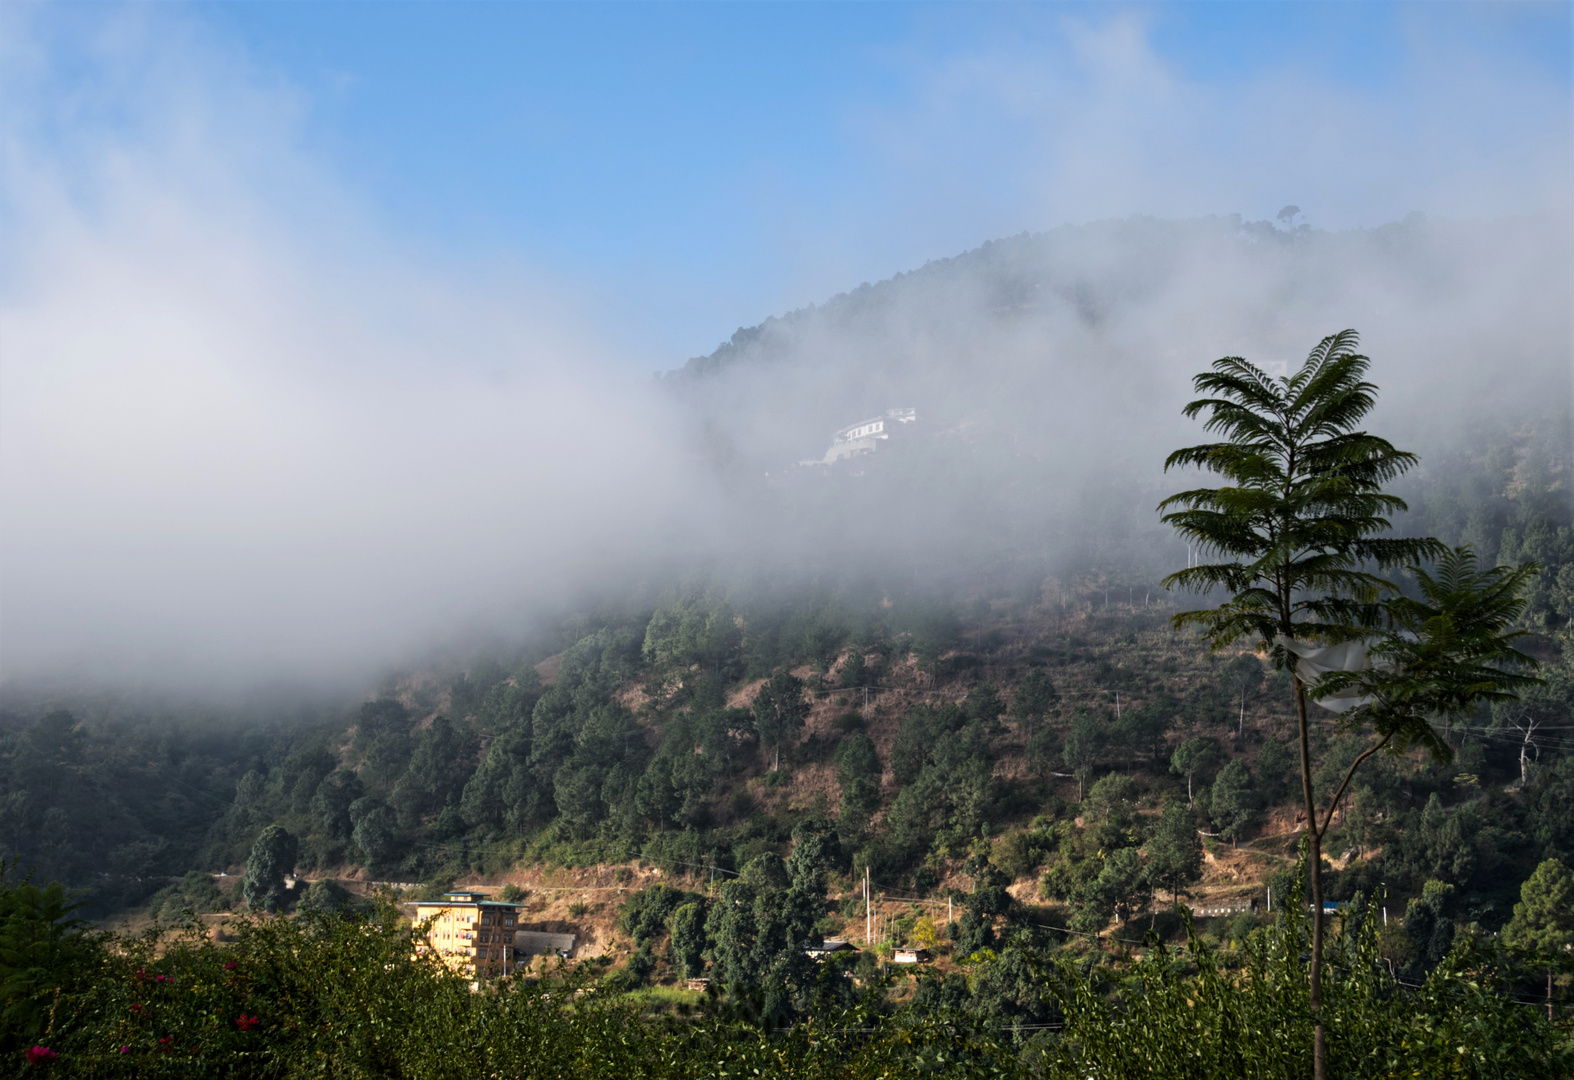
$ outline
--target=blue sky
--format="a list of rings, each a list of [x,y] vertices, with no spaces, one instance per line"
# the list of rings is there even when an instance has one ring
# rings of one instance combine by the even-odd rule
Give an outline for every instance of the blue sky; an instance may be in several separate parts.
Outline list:
[[[1186,3],[1149,5],[347,3],[343,2],[10,8],[39,48],[38,71],[6,86],[10,106],[35,115],[35,142],[66,163],[90,135],[153,142],[183,95],[209,98],[228,137],[257,128],[253,146],[216,146],[212,153],[290,157],[322,178],[372,233],[425,262],[523,266],[584,310],[637,365],[666,366],[711,348],[734,328],[1003,235],[1110,216],[1231,213],[1270,218],[1285,202],[1301,205],[1314,226],[1373,225],[1416,209],[1448,216],[1492,216],[1566,202],[1569,173],[1570,6],[1564,5]],[[42,102],[110,86],[99,106],[64,112]],[[144,28],[107,47],[103,28],[130,20]],[[225,102],[244,96],[248,108],[224,117]]]

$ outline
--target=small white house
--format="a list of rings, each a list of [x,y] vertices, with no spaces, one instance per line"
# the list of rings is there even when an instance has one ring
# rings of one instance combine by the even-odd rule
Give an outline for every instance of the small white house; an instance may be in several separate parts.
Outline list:
[[[857,951],[855,947],[845,940],[835,939],[826,939],[818,943],[809,946],[804,950],[809,956],[817,960],[834,953],[850,951]]]
[[[879,442],[890,439],[892,431],[899,425],[916,423],[916,408],[899,408],[888,410],[881,416],[857,422],[834,433],[830,447],[822,459],[801,461],[803,466],[830,465],[839,460],[875,451]]]
[[[557,933],[537,931],[521,930],[514,933],[514,950],[516,955],[525,956],[543,955],[561,957],[572,956],[575,947],[576,935],[569,933]]]

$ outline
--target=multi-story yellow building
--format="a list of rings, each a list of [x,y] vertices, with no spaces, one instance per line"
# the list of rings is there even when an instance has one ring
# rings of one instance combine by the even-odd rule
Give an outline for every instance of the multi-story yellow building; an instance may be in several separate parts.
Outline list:
[[[449,969],[458,974],[479,978],[510,974],[514,969],[514,936],[521,910],[519,905],[489,900],[486,893],[467,891],[447,892],[441,901],[420,901],[404,905],[412,910],[417,925],[433,919],[426,936],[426,945],[416,947],[419,954],[431,948]]]

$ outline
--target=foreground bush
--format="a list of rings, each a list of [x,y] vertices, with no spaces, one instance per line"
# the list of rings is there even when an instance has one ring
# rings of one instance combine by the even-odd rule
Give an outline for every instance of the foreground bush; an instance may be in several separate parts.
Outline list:
[[[1304,1079],[1312,1074],[1312,1025],[1304,967],[1306,938],[1304,922],[1283,919],[1251,935],[1227,967],[1219,954],[1194,936],[1181,954],[1157,946],[1126,970],[1084,972],[1062,961],[1052,967],[1049,982],[1064,1011],[1064,1034],[1043,1049],[1042,1074],[1059,1077],[1249,1077],[1255,1080]],[[1329,1033],[1329,1076],[1342,1078],[1545,1077],[1574,1075],[1574,1029],[1566,1019],[1555,1022],[1521,996],[1531,977],[1526,966],[1480,939],[1468,935],[1421,986],[1408,986],[1395,978],[1379,953],[1377,924],[1356,905],[1329,951],[1324,986],[1324,1014]]]
[[[1183,950],[1152,949],[1130,962],[1091,964],[1049,955],[1035,956],[1033,980],[1059,1020],[1025,1033],[987,1015],[954,1008],[882,1012],[878,992],[775,1029],[750,1012],[747,998],[710,1000],[692,1015],[646,1014],[636,998],[607,993],[571,975],[516,976],[478,992],[412,951],[412,930],[389,907],[369,917],[325,913],[241,920],[226,943],[211,942],[199,927],[132,938],[76,931],[53,947],[82,978],[49,980],[38,964],[26,984],[5,978],[5,1012],[37,1027],[5,1021],[4,1073],[18,1076],[113,1077],[574,1078],[596,1076],[651,1078],[739,1077],[866,1078],[907,1076],[1096,1078],[1155,1077],[1306,1077],[1310,1066],[1301,927],[1283,920],[1228,957],[1194,940]],[[1419,988],[1391,978],[1376,951],[1374,927],[1356,924],[1333,947],[1327,996],[1334,1077],[1545,1077],[1574,1074],[1574,1038],[1568,1021],[1518,1003],[1509,959],[1468,940]],[[41,907],[35,918],[61,917],[58,905]],[[988,956],[969,977],[987,978]]]

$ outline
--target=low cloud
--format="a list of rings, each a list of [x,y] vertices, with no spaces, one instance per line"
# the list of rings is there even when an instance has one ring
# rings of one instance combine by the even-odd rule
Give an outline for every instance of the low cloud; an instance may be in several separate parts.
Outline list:
[[[98,95],[130,94],[131,126],[84,104],[92,137],[59,150],[47,134],[61,117],[11,116],[7,133],[6,214],[22,226],[7,259],[0,325],[4,347],[0,423],[3,583],[0,654],[6,676],[70,669],[199,682],[355,673],[405,654],[439,634],[516,616],[659,536],[674,507],[704,497],[684,488],[657,401],[632,382],[566,297],[529,267],[433,268],[372,230],[344,191],[300,154],[285,123],[294,102],[209,70],[203,89],[240,98],[229,111],[160,75],[160,64],[193,55],[143,38],[148,28],[131,15],[95,46],[126,65]]]
[[[1195,434],[1177,415],[1191,374],[1221,353],[1297,361],[1321,335],[1354,325],[1365,333],[1391,430],[1436,447],[1472,416],[1569,404],[1569,219],[1545,197],[1567,178],[1567,133],[1525,153],[1526,176],[1505,187],[1500,169],[1450,170],[1442,156],[1390,176],[1392,197],[1321,201],[1349,218],[1430,197],[1468,213],[1498,207],[1535,213],[1470,222],[1414,219],[1368,230],[1300,231],[1231,218],[1127,219],[1134,208],[1184,215],[1255,200],[1298,161],[1293,133],[1273,141],[1291,165],[1230,179],[1213,96],[1158,61],[1141,23],[1118,18],[1065,37],[1080,74],[1043,77],[1026,45],[953,60],[907,116],[865,114],[873,138],[864,179],[878,186],[905,168],[925,181],[861,225],[942,209],[1010,155],[989,141],[969,170],[946,165],[968,120],[1004,101],[1033,140],[997,220],[1106,220],[997,244],[770,323],[710,376],[648,384],[609,343],[586,303],[540,266],[454,263],[404,241],[301,146],[306,101],[179,21],[131,8],[84,39],[94,75],[63,100],[49,31],[8,15],[3,215],[9,236],[0,294],[0,677],[71,672],[168,684],[234,686],[275,680],[354,679],[446,638],[519,632],[533,612],[661,565],[815,573],[839,561],[882,569],[989,568],[990,557],[1036,552],[1041,569],[1078,560],[1135,561],[1157,541],[1151,513],[1163,452]],[[892,406],[915,406],[932,441],[924,469],[880,485],[811,487],[789,463],[820,454],[832,429]],[[1334,137],[1334,121],[1360,110],[1291,74],[1252,107],[1259,136],[1291,98],[1308,103],[1296,123],[1351,155],[1398,118],[1378,116]],[[836,248],[851,202],[829,211],[801,247],[813,281],[902,245]],[[971,247],[988,213],[924,233],[929,242]]]

